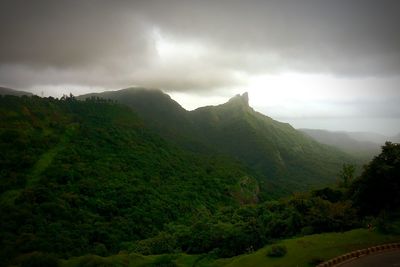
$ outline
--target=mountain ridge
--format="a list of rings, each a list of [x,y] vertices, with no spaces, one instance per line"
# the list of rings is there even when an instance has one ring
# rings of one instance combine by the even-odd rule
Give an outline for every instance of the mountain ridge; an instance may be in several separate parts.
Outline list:
[[[280,190],[287,193],[297,190],[305,190],[311,187],[327,185],[334,182],[336,175],[344,162],[355,161],[351,156],[334,148],[326,146],[299,132],[287,123],[279,122],[254,110],[249,104],[247,93],[235,95],[225,103],[215,106],[207,106],[198,108],[192,111],[187,111],[160,90],[156,90],[157,97],[169,102],[161,104],[172,108],[161,111],[155,106],[154,95],[143,89],[130,88],[117,91],[79,96],[79,100],[95,96],[112,99],[129,106],[150,124],[151,128],[163,136],[179,145],[196,152],[213,153],[223,153],[244,162],[252,169],[260,174],[260,182],[265,185],[264,190],[270,192]],[[129,97],[140,99],[140,104],[134,100]]]
[[[22,96],[32,96],[33,94],[29,92],[17,90],[5,87],[0,87],[0,95],[5,95]]]
[[[339,149],[356,157],[358,157],[366,161],[370,160],[374,156],[378,154],[383,143],[377,143],[370,141],[360,140],[355,139],[358,134],[359,133],[351,134],[347,132],[337,131],[338,132],[316,129],[297,129],[319,142],[328,145],[335,147]]]
[[[293,128],[290,124],[278,122],[256,111],[249,106],[244,93],[221,105],[204,107],[194,111],[186,111],[162,91],[130,90],[88,97],[82,102],[72,95],[56,98],[0,96],[0,146],[1,150],[0,209],[1,224],[0,235],[5,237],[4,248],[0,254],[6,261],[34,251],[44,251],[64,258],[91,253],[98,255],[111,255],[123,250],[146,254],[174,253],[176,249],[190,253],[207,253],[215,248],[222,249],[217,255],[223,257],[241,254],[250,247],[258,248],[273,238],[299,233],[315,215],[298,225],[297,219],[303,212],[303,198],[292,197],[296,201],[276,200],[284,196],[286,200],[292,192],[318,188],[334,183],[338,171],[350,157],[328,146],[322,145]],[[332,209],[317,204],[316,218],[320,218],[319,213]],[[331,219],[336,222],[336,207],[328,206],[334,208]],[[189,147],[194,142],[200,146]]]

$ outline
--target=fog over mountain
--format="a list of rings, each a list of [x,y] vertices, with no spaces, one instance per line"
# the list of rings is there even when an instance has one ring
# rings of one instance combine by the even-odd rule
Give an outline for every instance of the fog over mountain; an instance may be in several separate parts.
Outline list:
[[[19,91],[8,88],[2,87],[0,87],[0,95],[8,95],[21,96],[25,95],[28,96],[32,95],[32,93],[23,91]]]
[[[201,106],[224,103],[233,94],[248,91],[253,105],[258,111],[280,120],[288,122],[298,128],[319,128],[331,130],[370,131],[392,136],[400,132],[400,39],[398,32],[400,4],[395,0],[373,1],[344,0],[334,1],[300,0],[266,1],[193,1],[128,1],[84,0],[80,1],[44,0],[31,1],[17,0],[5,0],[0,2],[0,34],[3,40],[0,44],[0,86],[46,95],[60,96],[65,93],[79,94],[137,86],[163,89],[188,110]]]

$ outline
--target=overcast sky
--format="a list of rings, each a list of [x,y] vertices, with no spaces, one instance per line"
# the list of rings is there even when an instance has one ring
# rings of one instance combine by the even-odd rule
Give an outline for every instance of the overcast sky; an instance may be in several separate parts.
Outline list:
[[[114,1],[104,0],[0,0],[0,86],[30,91],[39,94],[58,96],[71,92],[76,95],[89,92],[120,89],[132,86],[139,86],[163,89],[188,110],[204,105],[223,103],[234,94],[248,91],[251,105],[257,110],[276,119],[289,122],[296,127],[321,128],[333,130],[372,131],[390,135],[400,132],[400,1],[378,0],[277,0],[273,1],[207,0]]]

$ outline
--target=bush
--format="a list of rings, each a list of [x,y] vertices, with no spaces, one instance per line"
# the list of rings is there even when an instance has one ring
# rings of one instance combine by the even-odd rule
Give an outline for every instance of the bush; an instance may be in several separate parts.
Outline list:
[[[286,255],[287,251],[287,250],[286,246],[280,245],[274,245],[268,250],[267,255],[267,256],[272,257],[282,257]]]
[[[171,255],[166,255],[159,257],[155,260],[151,266],[154,267],[176,267],[177,265],[174,261],[175,257]]]
[[[400,234],[400,214],[396,213],[381,212],[381,214],[375,219],[374,223],[371,224],[373,228],[376,224],[376,228],[381,232],[385,234],[389,234],[396,235]]]
[[[31,255],[23,260],[21,264],[21,267],[57,267],[59,266],[59,262],[57,258],[53,255],[39,252],[36,252]]]
[[[82,257],[79,263],[79,267],[112,267],[115,265],[106,258],[101,257],[96,255],[87,255],[83,257]]]
[[[144,255],[157,254],[171,253],[175,252],[175,251],[177,247],[176,240],[173,236],[169,234],[164,232],[160,232],[157,236],[150,238],[138,241],[133,249],[135,253],[140,253]]]
[[[105,256],[108,254],[108,251],[105,245],[101,243],[96,243],[93,249],[93,254],[104,257]]]
[[[312,226],[306,226],[302,228],[300,232],[300,234],[304,236],[305,235],[310,235],[314,233],[314,230]]]

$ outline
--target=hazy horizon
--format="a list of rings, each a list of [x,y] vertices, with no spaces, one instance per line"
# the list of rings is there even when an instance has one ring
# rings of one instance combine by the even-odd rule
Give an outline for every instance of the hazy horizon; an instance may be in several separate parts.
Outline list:
[[[398,33],[400,6],[399,1],[318,1],[314,0],[244,1],[125,1],[85,0],[81,1],[43,0],[34,1],[6,0],[0,3],[0,35],[4,41],[0,43],[0,85],[41,95],[58,97],[71,92],[75,95],[137,86],[161,89],[187,109],[223,103],[237,93],[249,92],[251,106],[260,112],[277,120],[291,123],[296,128],[326,129],[333,131],[369,131],[391,136],[400,133],[400,37]]]

